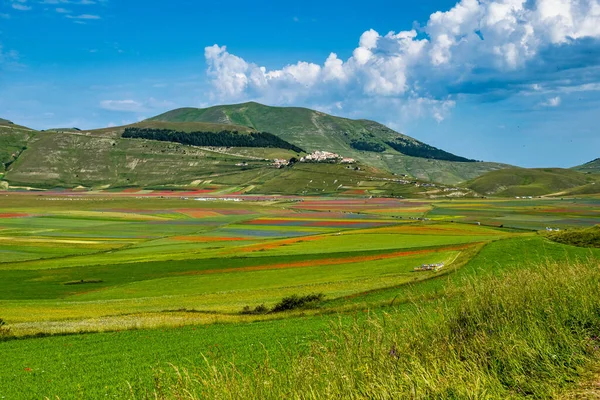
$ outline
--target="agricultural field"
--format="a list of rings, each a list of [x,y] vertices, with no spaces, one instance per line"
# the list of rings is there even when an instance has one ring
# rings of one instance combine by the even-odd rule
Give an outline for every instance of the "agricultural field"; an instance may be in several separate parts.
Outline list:
[[[436,298],[449,285],[477,275],[493,275],[548,260],[599,260],[600,249],[574,246],[554,241],[545,232],[546,227],[565,229],[586,228],[600,223],[600,202],[597,198],[510,200],[469,199],[459,200],[409,200],[386,198],[270,196],[222,193],[217,186],[177,191],[141,189],[82,191],[0,192],[0,317],[11,331],[0,338],[0,352],[5,360],[0,365],[0,399],[121,397],[131,384],[134,392],[152,390],[158,374],[170,374],[169,364],[192,367],[206,362],[226,364],[235,358],[242,368],[252,368],[270,354],[273,365],[284,365],[288,356],[309,351],[310,344],[333,323],[354,323],[373,315],[410,309],[415,302]],[[284,298],[312,297],[317,300],[297,309],[276,311]],[[414,271],[422,264],[444,264],[440,270]]]

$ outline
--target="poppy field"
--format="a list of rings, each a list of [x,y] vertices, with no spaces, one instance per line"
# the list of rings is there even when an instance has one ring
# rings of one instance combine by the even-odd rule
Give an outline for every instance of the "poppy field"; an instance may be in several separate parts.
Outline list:
[[[117,193],[6,193],[0,195],[0,317],[10,328],[10,338],[0,337],[0,352],[5,359],[0,365],[0,398],[94,398],[109,396],[118,398],[129,384],[142,388],[152,386],[155,365],[199,363],[203,355],[225,362],[233,357],[250,364],[265,352],[283,346],[294,352],[300,351],[333,320],[362,318],[363,314],[409,305],[416,296],[433,295],[450,281],[546,259],[600,258],[600,251],[564,245],[550,241],[541,232],[548,226],[564,229],[600,224],[600,199],[498,200],[479,199],[418,201],[390,199],[265,196],[210,196],[204,193],[143,192],[130,190]],[[281,313],[267,312],[247,313],[260,305],[269,310],[284,297],[323,294],[325,299],[312,307]],[[414,272],[422,264],[444,264],[442,270]],[[128,353],[129,357],[108,357],[113,351]]]

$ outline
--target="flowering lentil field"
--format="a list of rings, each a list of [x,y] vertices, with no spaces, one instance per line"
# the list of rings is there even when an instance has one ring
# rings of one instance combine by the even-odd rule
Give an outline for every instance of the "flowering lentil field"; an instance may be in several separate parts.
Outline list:
[[[408,305],[417,296],[436,293],[448,280],[549,258],[600,257],[599,251],[556,244],[536,232],[548,226],[561,228],[584,227],[600,223],[600,200],[484,200],[416,201],[392,199],[353,199],[246,196],[201,197],[209,192],[178,192],[130,190],[113,193],[0,193],[0,316],[10,329],[10,337],[0,337],[0,399],[122,397],[128,383],[141,390],[152,387],[154,368],[168,363],[199,364],[204,356],[222,363],[234,358],[251,367],[265,352],[302,352],[331,319],[359,319],[364,314]],[[317,307],[284,313],[242,314],[244,307],[273,306],[285,296],[323,293],[326,297]],[[418,265],[444,262],[441,271],[413,272]],[[284,354],[272,362],[284,362]]]

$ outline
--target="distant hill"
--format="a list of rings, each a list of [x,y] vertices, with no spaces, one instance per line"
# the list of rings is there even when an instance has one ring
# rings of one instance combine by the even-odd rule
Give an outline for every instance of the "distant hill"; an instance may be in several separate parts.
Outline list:
[[[600,158],[598,158],[594,160],[582,165],[572,168],[575,170],[586,173],[600,173]]]
[[[13,125],[13,122],[5,119],[0,118],[0,125]]]
[[[395,173],[407,174],[426,180],[450,183],[455,183],[476,177],[488,171],[503,168],[508,166],[495,163],[482,163],[449,153],[397,132],[377,122],[366,120],[354,120],[337,117],[313,110],[295,107],[273,107],[251,102],[242,104],[217,106],[203,109],[191,108],[184,108],[173,110],[150,119],[149,121],[176,122],[182,123],[197,122],[240,125],[254,130],[269,132],[308,151],[326,150],[359,160],[366,164]]]
[[[80,132],[81,130],[81,129],[73,127],[74,128],[52,128],[43,130],[43,131],[48,132]]]
[[[467,183],[467,187],[483,195],[490,195],[507,197],[520,196],[536,196],[565,193],[589,186],[591,190],[595,189],[597,178],[574,170],[556,168],[536,169],[514,168],[509,168],[487,173]]]

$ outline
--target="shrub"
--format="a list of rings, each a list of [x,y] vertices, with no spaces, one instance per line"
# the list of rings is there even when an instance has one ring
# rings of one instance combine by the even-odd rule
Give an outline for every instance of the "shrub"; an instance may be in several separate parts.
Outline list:
[[[288,297],[284,297],[281,301],[274,306],[272,312],[280,312],[292,310],[300,308],[308,308],[316,306],[316,304],[324,299],[325,296],[322,292],[317,294],[312,294],[304,296],[292,295]]]
[[[267,307],[263,304],[256,306],[253,310],[249,305],[245,306],[241,312],[241,314],[250,315],[256,315],[265,314],[269,312],[270,311],[268,307]]]
[[[2,319],[0,317],[0,339],[10,336],[11,336],[11,331],[10,327],[7,326],[6,322]]]

